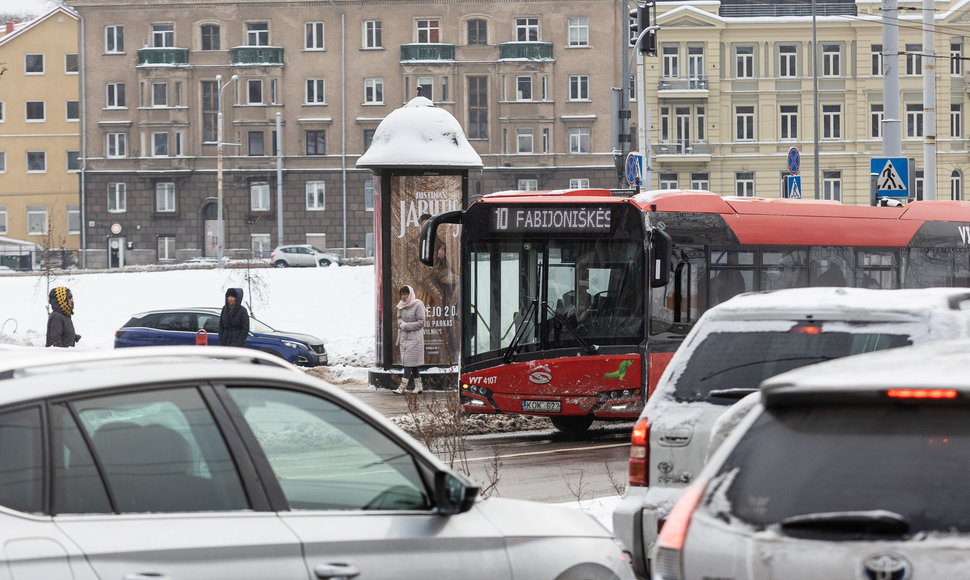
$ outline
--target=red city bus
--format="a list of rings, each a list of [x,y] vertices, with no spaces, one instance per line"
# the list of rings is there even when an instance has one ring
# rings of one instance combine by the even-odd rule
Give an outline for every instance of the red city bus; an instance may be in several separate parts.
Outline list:
[[[486,195],[462,211],[447,212],[430,219],[421,232],[421,261],[432,264],[431,237],[441,223],[461,224],[461,318],[460,398],[465,412],[548,415],[558,430],[582,432],[595,420],[635,420],[674,351],[705,309],[741,292],[809,286],[849,286],[883,288],[911,288],[970,285],[970,202],[921,201],[893,207],[852,206],[830,201],[725,197],[706,191],[654,191],[632,195],[630,191],[580,189],[553,191],[510,191]]]

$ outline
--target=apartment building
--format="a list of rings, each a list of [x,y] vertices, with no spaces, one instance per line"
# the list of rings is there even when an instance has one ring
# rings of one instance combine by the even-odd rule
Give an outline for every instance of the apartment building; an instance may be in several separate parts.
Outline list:
[[[818,2],[814,30],[817,41],[813,44],[813,21],[810,3],[725,2],[659,2],[659,56],[645,59],[643,92],[649,119],[653,188],[706,188],[727,195],[777,197],[782,195],[782,179],[787,173],[786,155],[793,146],[801,153],[802,198],[833,199],[852,204],[869,204],[870,159],[882,156],[883,85],[882,2]],[[899,93],[903,156],[915,158],[915,194],[923,195],[924,126],[923,70],[928,63],[935,62],[936,199],[967,199],[965,179],[970,168],[968,133],[965,120],[968,92],[965,42],[970,30],[970,1],[935,1],[933,47],[923,47],[922,2],[899,2]],[[817,76],[817,108],[814,87]]]
[[[65,8],[57,8],[36,19],[22,23],[11,22],[0,25],[0,167],[0,236],[33,243],[45,250],[75,250],[80,247],[81,211],[79,197],[80,129],[78,19],[74,12]],[[14,267],[29,267],[31,263],[25,262]]]
[[[463,1],[292,1],[218,0],[158,5],[129,0],[74,0],[69,3],[81,16],[84,93],[84,171],[82,176],[88,266],[162,262],[216,255],[218,180],[222,174],[226,254],[236,257],[264,255],[278,243],[312,243],[355,256],[373,252],[373,188],[371,172],[355,168],[382,118],[420,93],[457,118],[486,167],[470,177],[471,196],[509,188],[546,189],[585,185],[617,185],[610,134],[610,92],[620,83],[627,17],[625,2],[613,0]],[[219,118],[223,126],[222,171],[217,144]]]

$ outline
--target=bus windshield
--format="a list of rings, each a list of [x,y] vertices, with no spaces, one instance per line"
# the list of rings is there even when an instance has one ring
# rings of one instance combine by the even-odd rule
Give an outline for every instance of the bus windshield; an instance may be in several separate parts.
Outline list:
[[[472,360],[502,355],[508,352],[521,353],[598,345],[639,344],[644,336],[644,303],[645,282],[643,253],[640,243],[632,240],[575,238],[521,239],[477,240],[470,243],[467,269],[469,297],[462,312],[464,353]]]

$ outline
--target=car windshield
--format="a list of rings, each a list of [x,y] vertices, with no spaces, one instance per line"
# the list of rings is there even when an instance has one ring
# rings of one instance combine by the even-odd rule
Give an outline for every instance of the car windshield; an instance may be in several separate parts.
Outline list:
[[[277,332],[274,328],[263,322],[255,318],[250,317],[250,332],[268,333]]]
[[[324,254],[329,253],[325,251],[315,247],[311,247],[312,250],[316,253]]]
[[[753,424],[720,471],[706,508],[740,519],[759,528],[781,522],[784,533],[833,536],[868,529],[899,534],[926,531],[970,532],[970,497],[965,488],[970,469],[966,459],[970,451],[970,418],[967,405],[923,404],[824,405],[805,407],[783,407],[766,412]],[[710,501],[719,494],[724,501]]]
[[[844,324],[820,323],[809,325],[790,323],[789,329],[729,331],[711,333],[698,344],[685,367],[675,380],[675,398],[682,402],[708,401],[713,403],[729,405],[771,376],[813,363],[860,353],[904,346],[912,343],[908,334],[898,329],[891,330],[882,325],[882,331]]]

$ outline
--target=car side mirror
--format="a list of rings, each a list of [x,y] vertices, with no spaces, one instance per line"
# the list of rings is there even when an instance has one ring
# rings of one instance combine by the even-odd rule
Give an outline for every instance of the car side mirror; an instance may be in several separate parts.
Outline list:
[[[471,508],[479,493],[479,487],[474,485],[470,481],[456,473],[445,471],[438,471],[435,475],[435,500],[438,513],[445,515],[453,515],[465,512]]]

